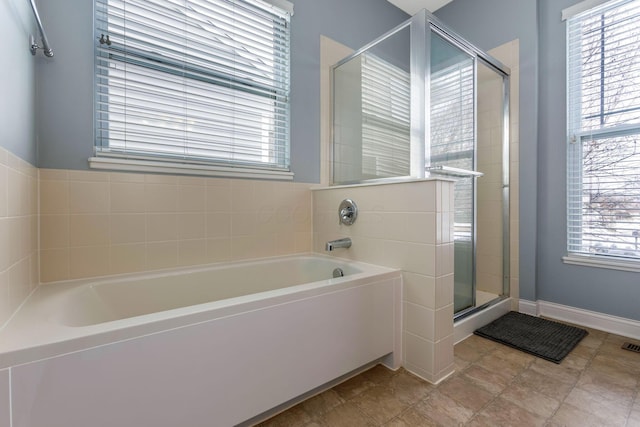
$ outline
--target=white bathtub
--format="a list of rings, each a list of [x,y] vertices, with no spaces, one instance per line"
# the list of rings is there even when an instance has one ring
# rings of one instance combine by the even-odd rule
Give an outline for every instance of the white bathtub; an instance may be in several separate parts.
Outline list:
[[[12,427],[67,426],[232,426],[252,418],[366,364],[386,356],[388,364],[397,366],[400,359],[400,271],[317,255],[303,255],[161,272],[43,285],[38,288],[0,333],[0,426],[3,408],[10,408]],[[346,276],[332,279],[333,269],[341,268]]]

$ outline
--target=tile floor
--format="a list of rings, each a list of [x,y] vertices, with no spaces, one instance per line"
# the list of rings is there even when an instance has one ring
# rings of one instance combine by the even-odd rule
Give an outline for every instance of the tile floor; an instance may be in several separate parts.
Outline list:
[[[456,373],[438,386],[433,386],[402,369],[395,373],[379,365],[262,423],[260,427],[287,426],[303,427],[376,426],[519,426],[640,426],[640,354],[620,349],[622,343],[630,339],[590,329],[589,335],[558,365],[473,335],[455,346]]]

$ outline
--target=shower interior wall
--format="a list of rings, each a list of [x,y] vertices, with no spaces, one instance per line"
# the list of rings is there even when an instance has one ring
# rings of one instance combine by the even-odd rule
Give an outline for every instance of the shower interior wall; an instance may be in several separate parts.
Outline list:
[[[519,146],[518,114],[519,110],[519,41],[515,40],[492,49],[488,53],[510,68],[509,89],[509,179],[508,278],[504,280],[504,242],[503,238],[506,219],[503,215],[504,198],[502,185],[503,157],[503,78],[481,62],[478,63],[477,114],[477,170],[485,174],[476,180],[477,195],[476,208],[477,222],[475,255],[476,259],[475,276],[475,290],[470,278],[463,276],[465,280],[456,280],[455,291],[455,298],[464,301],[471,301],[470,294],[475,293],[475,306],[480,306],[503,295],[512,297],[512,309],[518,310],[519,284],[519,264],[518,260],[519,234],[518,200],[519,194],[519,162],[518,158]],[[456,242],[456,278],[460,274],[468,274],[459,265],[471,261],[473,254],[473,247],[462,242]]]
[[[477,180],[477,204],[476,291],[483,293],[485,298],[503,294],[503,235],[502,164],[502,91],[500,87],[503,79],[483,66],[479,68],[477,138],[477,155],[478,169],[486,174]],[[519,293],[519,265],[518,258],[519,236],[519,159],[519,132],[518,128],[519,106],[519,41],[515,40],[492,49],[487,52],[510,68],[509,161],[509,264],[508,293],[513,299],[512,308],[517,310]]]

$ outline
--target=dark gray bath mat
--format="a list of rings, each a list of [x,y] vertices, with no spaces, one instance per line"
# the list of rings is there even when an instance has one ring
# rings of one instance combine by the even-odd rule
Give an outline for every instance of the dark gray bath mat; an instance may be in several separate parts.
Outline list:
[[[486,325],[476,330],[475,334],[509,346],[556,363],[560,363],[588,332],[583,329],[536,317],[512,311]]]

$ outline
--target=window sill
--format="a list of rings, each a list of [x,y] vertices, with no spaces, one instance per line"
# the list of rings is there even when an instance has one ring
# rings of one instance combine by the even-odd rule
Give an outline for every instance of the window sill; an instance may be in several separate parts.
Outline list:
[[[564,264],[576,265],[600,268],[612,269],[621,271],[640,272],[640,262],[631,260],[609,259],[599,256],[595,256],[571,254],[562,258]]]
[[[91,157],[89,160],[89,168],[96,169],[135,172],[171,174],[205,176],[211,177],[232,178],[244,178],[292,181],[294,176],[293,172],[269,170],[265,169],[242,167],[228,167],[216,165],[199,165],[128,159],[97,157]]]

